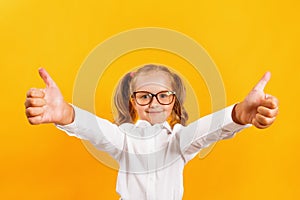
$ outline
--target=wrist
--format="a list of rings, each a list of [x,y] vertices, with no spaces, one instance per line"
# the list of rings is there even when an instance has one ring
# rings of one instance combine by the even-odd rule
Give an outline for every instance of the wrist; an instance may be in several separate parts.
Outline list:
[[[75,116],[74,112],[74,108],[69,104],[65,102],[64,106],[63,107],[62,118],[59,123],[56,124],[63,125],[67,125],[73,122],[74,120],[74,116]]]
[[[235,123],[243,125],[248,124],[244,122],[243,123],[242,116],[242,103],[239,103],[235,104],[235,105],[232,111],[232,119]]]

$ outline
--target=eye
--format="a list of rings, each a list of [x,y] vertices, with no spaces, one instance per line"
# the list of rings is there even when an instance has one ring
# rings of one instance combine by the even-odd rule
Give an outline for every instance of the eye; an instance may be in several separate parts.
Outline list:
[[[149,94],[146,94],[142,95],[138,98],[145,99],[151,98],[151,95]]]
[[[151,94],[147,93],[137,93],[136,96],[136,98],[143,100],[151,99],[152,95],[151,97]]]
[[[165,93],[161,93],[160,95],[159,93],[159,98],[168,98],[169,94]]]

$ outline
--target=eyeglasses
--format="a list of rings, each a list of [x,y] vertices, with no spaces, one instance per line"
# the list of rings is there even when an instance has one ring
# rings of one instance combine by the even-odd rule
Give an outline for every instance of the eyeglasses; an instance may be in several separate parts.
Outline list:
[[[138,105],[144,106],[149,104],[153,101],[153,97],[156,97],[156,100],[162,105],[168,105],[172,103],[174,99],[175,95],[175,92],[173,91],[162,91],[155,94],[149,93],[151,92],[143,91],[136,91],[138,92],[133,92],[133,94],[132,96],[135,100]]]

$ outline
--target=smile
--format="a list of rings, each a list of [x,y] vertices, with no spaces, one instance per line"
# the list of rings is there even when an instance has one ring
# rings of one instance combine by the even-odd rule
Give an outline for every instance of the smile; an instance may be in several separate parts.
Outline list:
[[[153,114],[158,113],[164,112],[162,111],[145,111],[148,113],[152,114],[153,112]]]

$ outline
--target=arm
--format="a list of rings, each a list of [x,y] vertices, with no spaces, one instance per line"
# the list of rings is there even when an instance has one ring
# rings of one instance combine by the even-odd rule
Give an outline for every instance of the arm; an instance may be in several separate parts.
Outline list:
[[[232,137],[237,132],[247,127],[251,124],[258,128],[268,128],[274,121],[278,113],[278,101],[276,97],[264,94],[264,88],[270,78],[270,73],[267,72],[241,103],[229,107],[200,119],[193,123],[185,129],[181,135],[180,143],[181,149],[187,160],[188,160],[195,156],[199,150],[221,139],[226,139]]]
[[[73,105],[75,115],[74,120],[71,124],[65,125],[56,125],[57,128],[61,130],[66,132],[70,136],[74,136],[80,139],[86,140],[95,146],[98,150],[104,151],[108,153],[113,157],[118,160],[119,156],[122,151],[124,142],[124,134],[120,130],[118,126],[114,124],[107,120],[100,118],[95,115],[91,113],[81,109]]]
[[[219,140],[232,138],[236,133],[252,125],[249,124],[243,125],[234,122],[232,118],[233,109],[236,105],[233,105],[221,110],[211,114],[203,117],[185,127],[182,128],[179,135],[180,147],[183,156],[186,162],[190,160],[202,149]]]

